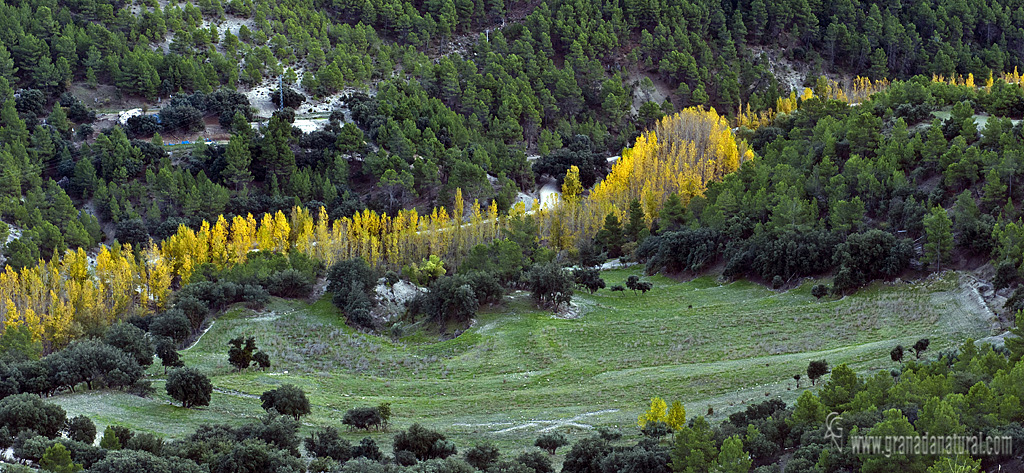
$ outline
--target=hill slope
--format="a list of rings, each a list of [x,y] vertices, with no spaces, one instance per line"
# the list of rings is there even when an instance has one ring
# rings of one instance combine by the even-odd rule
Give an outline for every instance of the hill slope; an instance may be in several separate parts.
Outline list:
[[[171,405],[160,381],[152,400],[124,394],[92,392],[50,398],[73,415],[86,414],[101,425],[113,423],[178,438],[205,422],[238,423],[261,414],[258,395],[283,383],[295,383],[308,392],[314,412],[303,420],[306,426],[339,425],[342,415],[350,408],[391,402],[396,430],[417,421],[446,431],[461,445],[483,437],[515,449],[529,444],[538,432],[554,429],[582,434],[594,426],[622,426],[630,436],[637,416],[652,396],[682,400],[694,416],[712,407],[716,420],[749,404],[777,397],[791,403],[810,384],[805,378],[797,390],[791,375],[805,372],[809,360],[824,359],[834,366],[844,362],[865,374],[893,367],[888,351],[898,343],[908,346],[920,338],[932,338],[931,353],[959,345],[964,339],[990,336],[993,319],[969,300],[977,296],[962,273],[948,272],[921,282],[877,285],[838,300],[817,300],[809,294],[810,282],[781,293],[746,282],[720,284],[708,276],[685,282],[653,276],[654,289],[646,295],[606,292],[578,297],[574,319],[535,310],[525,293],[512,294],[502,306],[483,310],[472,329],[446,342],[418,330],[398,340],[352,332],[326,298],[312,305],[296,301],[277,301],[261,314],[238,308],[220,318],[195,346],[181,354],[184,361],[210,375],[216,390],[210,408],[188,411]],[[256,337],[258,346],[270,353],[274,366],[268,371],[235,373],[227,362],[227,340],[240,335]],[[619,283],[636,270],[621,269],[603,273],[610,283]],[[390,434],[372,433],[379,442],[390,444]],[[155,366],[150,372],[159,380],[162,370]],[[354,439],[364,434],[357,432],[346,435]]]

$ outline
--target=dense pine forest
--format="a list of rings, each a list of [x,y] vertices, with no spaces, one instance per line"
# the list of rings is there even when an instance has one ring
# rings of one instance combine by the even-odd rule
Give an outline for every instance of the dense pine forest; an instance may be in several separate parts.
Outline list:
[[[566,473],[685,472],[971,472],[1020,470],[1024,437],[1021,383],[1024,327],[1024,81],[1024,2],[991,0],[838,1],[528,0],[234,0],[103,2],[88,0],[0,1],[0,262],[0,446],[14,450],[3,470],[187,472],[554,472],[558,466]],[[583,433],[571,444],[560,432],[540,434],[533,449],[500,452],[484,435],[475,445],[456,445],[441,431],[415,424],[389,427],[390,405],[351,408],[335,424],[387,435],[352,444],[336,427],[302,425],[311,408],[304,390],[288,383],[259,397],[267,417],[234,425],[207,425],[174,440],[112,424],[99,437],[92,419],[68,414],[44,398],[102,390],[154,397],[156,380],[184,412],[211,404],[212,380],[178,355],[232,307],[258,311],[279,299],[329,299],[349,330],[395,341],[451,340],[472,329],[477,313],[525,290],[540,309],[565,315],[578,291],[647,294],[653,284],[636,275],[608,288],[599,268],[611,262],[677,278],[711,274],[723,282],[746,279],[782,292],[814,279],[813,297],[836,302],[880,280],[939,278],[944,270],[974,270],[1005,301],[995,315],[1006,344],[980,344],[953,338],[891,348],[892,369],[867,373],[817,360],[793,378],[798,390],[804,374],[812,384],[791,406],[776,398],[737,407],[718,423],[657,398],[634,426]],[[980,434],[1012,439],[1013,450],[996,454],[864,455],[837,448],[825,434],[825,424],[855,435]],[[278,362],[243,335],[223,351],[236,372],[264,371]],[[405,284],[414,289],[399,310],[387,308],[381,292]]]

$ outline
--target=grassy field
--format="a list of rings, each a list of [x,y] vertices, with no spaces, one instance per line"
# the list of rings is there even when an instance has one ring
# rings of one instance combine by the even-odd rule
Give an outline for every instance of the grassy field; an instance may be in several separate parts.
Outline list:
[[[52,398],[72,415],[87,414],[100,425],[120,424],[177,438],[206,422],[238,423],[262,415],[258,395],[286,382],[303,387],[312,401],[314,413],[302,419],[306,430],[321,425],[339,426],[346,409],[392,402],[394,431],[417,421],[446,432],[464,449],[472,438],[486,437],[510,452],[531,445],[539,431],[557,429],[576,437],[595,426],[618,426],[635,436],[634,420],[653,396],[683,401],[690,416],[713,409],[714,423],[750,403],[776,397],[791,403],[810,382],[796,389],[791,375],[804,372],[810,359],[825,359],[833,366],[846,362],[862,373],[893,367],[888,351],[898,342],[906,346],[925,336],[932,340],[930,353],[990,334],[991,320],[978,308],[974,294],[956,273],[947,273],[913,284],[878,284],[837,300],[817,300],[809,294],[812,281],[782,293],[745,281],[721,284],[709,276],[683,282],[660,276],[649,277],[655,288],[648,295],[602,291],[595,295],[577,295],[574,318],[560,318],[536,309],[525,291],[511,294],[503,305],[482,309],[473,327],[456,338],[444,341],[411,326],[400,339],[362,334],[346,327],[327,297],[313,304],[277,300],[258,314],[240,307],[219,318],[197,344],[182,354],[184,361],[210,375],[217,390],[209,408],[189,410],[174,406],[164,392],[163,370],[157,364],[149,370],[158,393],[148,400],[120,393],[94,392]],[[234,373],[226,360],[227,340],[240,335],[253,336],[275,363],[271,370]],[[604,272],[610,287],[639,272],[639,267]],[[392,433],[369,433],[389,452]],[[355,440],[367,434],[352,432],[345,435]]]

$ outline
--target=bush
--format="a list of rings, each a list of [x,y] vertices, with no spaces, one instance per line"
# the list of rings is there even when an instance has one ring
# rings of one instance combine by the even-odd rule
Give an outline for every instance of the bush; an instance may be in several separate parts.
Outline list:
[[[297,108],[306,100],[305,96],[299,92],[289,87],[285,87],[283,91],[284,108]],[[280,109],[281,105],[282,92],[281,89],[276,89],[270,93],[271,102]]]
[[[812,380],[812,384],[816,384],[816,381],[822,376],[828,373],[829,369],[828,364],[825,360],[819,360],[815,361],[811,361],[808,366],[807,371],[807,376]]]
[[[634,292],[639,291],[644,294],[652,289],[653,285],[649,282],[640,280],[639,277],[640,276],[632,275],[627,278],[626,287]]]
[[[664,422],[657,421],[655,422],[647,422],[641,430],[641,432],[644,436],[655,439],[659,439],[672,433],[672,429]]]
[[[576,284],[588,290],[592,294],[593,294],[600,289],[606,288],[606,281],[600,277],[600,271],[596,269],[581,268],[573,271],[573,276]]]
[[[832,269],[832,256],[840,240],[837,234],[823,230],[815,231],[789,231],[778,235],[772,234],[754,238],[747,248],[749,259],[749,269],[765,280],[773,280],[776,275],[785,281],[796,276],[824,273]],[[733,268],[734,272],[741,268]]]
[[[1004,288],[1009,287],[1012,283],[1018,279],[1017,266],[1011,261],[1001,261],[996,267],[995,275],[992,281],[994,289],[998,290]]]
[[[173,105],[162,108],[159,113],[160,122],[164,131],[176,132],[174,131],[195,132],[203,131],[205,127],[203,120],[203,113],[194,107],[187,105]]]
[[[168,375],[166,383],[166,391],[172,398],[182,403],[182,407],[189,408],[200,406],[205,406],[209,405],[213,388],[212,384],[208,378],[203,374],[191,368],[184,367],[172,370]]]
[[[68,448],[59,443],[55,443],[45,450],[47,452],[43,454],[43,458],[39,460],[39,468],[44,471],[51,471],[55,473],[75,473],[82,470],[82,466],[71,461],[71,454]]]
[[[95,129],[92,124],[86,123],[79,126],[76,132],[76,137],[80,140],[85,140],[91,137],[95,133]]]
[[[26,325],[20,324],[14,327],[7,327],[0,335],[0,361],[10,364],[24,361],[37,360],[42,352],[42,343],[39,341],[33,341],[33,335],[31,329]]]
[[[262,441],[254,439],[247,439],[239,443],[234,444],[230,451],[220,455],[215,463],[211,464],[210,473],[233,473],[241,471],[266,472],[290,472],[303,471],[305,465],[298,455],[288,451],[276,448]]]
[[[86,443],[91,445],[95,440],[97,432],[96,426],[89,417],[83,415],[79,415],[68,420],[65,427],[65,432],[70,439],[76,441]]]
[[[327,276],[328,283],[327,291],[333,293],[332,302],[345,313],[350,323],[365,327],[372,327],[372,320],[370,313],[376,280],[374,273],[362,258],[354,258],[334,264],[328,271]]]
[[[123,447],[125,445],[131,440],[133,439],[135,434],[127,426],[112,425],[107,427],[104,434],[105,438],[108,431],[117,438],[119,445]]]
[[[150,115],[137,115],[127,119],[125,127],[126,135],[130,138],[150,137],[161,130],[161,125],[156,116]]]
[[[97,447],[90,443],[85,443],[63,438],[51,439],[41,436],[35,435],[30,438],[25,439],[19,446],[14,449],[14,457],[33,462],[40,462],[47,449],[58,443],[64,446],[70,453],[72,459],[86,468],[90,467],[108,455],[107,450]]]
[[[131,436],[128,440],[124,442],[124,448],[132,450],[145,451],[156,455],[160,455],[163,447],[163,440],[150,433],[141,432]]]
[[[430,254],[428,258],[424,258],[420,263],[411,263],[403,268],[403,273],[409,280],[418,285],[425,286],[430,284],[447,273],[444,263],[437,255]]]
[[[468,277],[463,275],[455,275],[440,278],[432,284],[428,293],[419,295],[409,303],[408,309],[411,314],[418,315],[422,314],[427,316],[430,322],[443,328],[452,322],[465,323],[474,316],[479,305],[479,301]]]
[[[237,337],[229,341],[230,346],[228,354],[228,362],[238,370],[248,369],[255,360],[255,353],[257,349],[254,337],[250,337],[246,339],[242,337]],[[266,358],[260,357],[269,367],[269,357]]]
[[[255,310],[263,308],[270,299],[270,294],[266,289],[258,285],[244,285],[243,288],[242,300],[247,308]]]
[[[570,302],[574,293],[573,288],[574,282],[571,276],[560,266],[554,263],[534,265],[526,275],[527,283],[535,301],[542,306],[557,309],[559,305]]]
[[[153,363],[154,348],[144,331],[130,324],[122,323],[118,323],[108,328],[104,338],[104,342],[132,356],[139,365],[143,367],[148,367]]]
[[[96,117],[96,112],[87,108],[82,102],[69,92],[64,92],[59,99],[60,104],[66,109],[67,118],[77,123],[85,123],[95,121]]]
[[[174,368],[184,366],[183,362],[180,359],[179,354],[172,340],[168,338],[163,338],[157,343],[156,355],[161,359],[161,363],[166,374],[167,368]]]
[[[178,293],[173,309],[180,310],[189,320],[191,329],[193,333],[198,332],[209,315],[209,308],[206,303],[194,296],[185,294]]]
[[[881,230],[870,230],[863,233],[856,233],[849,236],[846,242],[838,246],[832,263],[838,268],[835,276],[834,287],[840,291],[860,286],[875,278],[894,276],[906,269],[914,253],[913,243],[908,239],[898,239],[891,234]]]
[[[442,458],[455,453],[454,448],[446,443],[447,439],[444,434],[423,427],[415,422],[407,431],[397,433],[394,438],[393,448],[397,459],[399,452],[408,451],[414,454],[415,458],[421,461],[436,458]]]
[[[604,427],[597,427],[597,432],[599,437],[607,441],[611,442],[616,441],[622,438],[622,433],[619,429]]]
[[[50,388],[65,387],[72,389],[83,381],[91,390],[97,381],[104,383],[107,387],[118,388],[130,386],[144,377],[144,371],[134,357],[117,348],[94,339],[77,340],[62,351],[47,356],[44,360],[58,374],[51,379],[56,384]]]
[[[356,429],[363,429],[368,431],[373,428],[380,428],[384,425],[384,421],[377,407],[360,407],[348,410],[345,415],[342,423]]]
[[[446,439],[443,439],[436,441],[433,447],[433,454],[436,459],[446,459],[450,456],[456,455],[458,452],[456,446],[452,441]]]
[[[394,458],[396,463],[402,466],[411,466],[415,465],[418,461],[416,455],[412,452],[405,450],[400,451],[396,451],[394,454]]]
[[[706,228],[690,229],[666,233],[659,237],[652,237],[644,242],[644,247],[656,247],[657,249],[647,263],[646,272],[652,274],[664,270],[670,273],[675,273],[683,271],[699,271],[717,259],[721,252],[720,246],[725,238],[718,231]],[[643,254],[647,251],[637,251]]]
[[[5,428],[12,437],[26,431],[32,431],[50,439],[57,437],[66,423],[66,413],[61,407],[43,401],[36,395],[26,393],[6,397],[0,401],[0,427]]]
[[[566,473],[584,473],[594,471],[592,465],[596,465],[612,450],[607,442],[599,438],[585,438],[578,441],[567,454],[563,463],[562,471]]]
[[[134,218],[130,220],[122,220],[119,222],[115,233],[119,242],[131,244],[132,248],[142,248],[146,243],[150,242],[150,230],[147,230],[141,218]]]
[[[19,390],[24,393],[30,393],[40,395],[48,394],[54,391],[59,387],[54,383],[65,381],[65,376],[51,377],[51,367],[55,366],[56,362],[71,363],[70,359],[58,352],[49,356],[45,359],[21,362],[11,366],[11,377],[14,381],[13,386],[8,386],[8,394],[17,394]],[[79,372],[73,372],[65,375],[73,379],[66,384],[74,385],[80,383]]]
[[[779,289],[784,285],[784,281],[782,277],[778,275],[777,275],[772,278],[772,280],[771,284],[773,289]]]
[[[264,351],[260,351],[253,354],[253,361],[259,369],[264,370],[271,366],[271,362],[269,356]]]
[[[271,295],[287,298],[296,298],[308,296],[312,290],[314,281],[305,274],[295,269],[286,269],[275,274],[271,277],[267,289]]]
[[[568,445],[568,441],[564,434],[557,432],[544,433],[536,439],[534,445],[546,451],[553,456],[556,452],[557,448]]]
[[[371,437],[366,437],[361,440],[359,445],[354,446],[352,450],[352,458],[357,458],[362,457],[374,461],[380,461],[383,459],[383,455],[376,443]]]
[[[366,328],[375,328],[375,323],[371,314],[373,303],[371,299],[361,288],[360,283],[354,282],[347,296],[345,305],[341,307],[349,324]]]
[[[270,411],[272,409],[283,415],[292,416],[297,422],[301,416],[309,414],[311,411],[310,404],[303,390],[296,386],[290,384],[286,384],[278,388],[265,392],[260,396],[261,406],[264,410]]]
[[[88,469],[90,473],[122,473],[126,472],[141,473],[199,473],[207,471],[206,467],[201,467],[191,460],[176,457],[172,459],[158,457],[148,452],[133,450],[112,451],[104,458]]]
[[[819,299],[827,295],[829,290],[827,285],[817,284],[811,287],[811,293],[815,298]]]
[[[464,452],[465,461],[478,470],[485,471],[499,458],[500,452],[493,444],[487,443],[479,443]]]
[[[352,448],[349,442],[341,438],[337,430],[332,427],[324,427],[311,433],[309,437],[304,440],[304,445],[306,450],[311,456],[319,458],[330,458],[343,463],[348,461],[352,456]]]
[[[484,272],[472,272],[467,275],[467,280],[472,289],[479,304],[494,304],[500,302],[505,294],[505,290],[501,282],[494,273]]]
[[[516,461],[532,469],[536,473],[553,473],[554,471],[550,458],[539,451],[529,451],[522,453],[516,457]]]
[[[487,470],[487,473],[534,473],[533,469],[514,460],[504,460],[495,463],[494,465]]]
[[[147,379],[140,379],[133,383],[124,390],[130,394],[145,398],[152,396],[157,391],[152,385],[152,381]]]

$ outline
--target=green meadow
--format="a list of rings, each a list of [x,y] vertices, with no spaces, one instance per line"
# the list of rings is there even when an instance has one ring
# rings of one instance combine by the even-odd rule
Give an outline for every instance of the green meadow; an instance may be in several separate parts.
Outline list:
[[[260,312],[237,307],[220,316],[195,345],[182,352],[183,361],[209,375],[215,387],[211,406],[189,410],[174,405],[164,391],[164,372],[158,361],[148,370],[157,394],[148,399],[108,390],[53,397],[70,415],[87,414],[99,425],[119,424],[177,439],[204,423],[241,423],[263,415],[258,396],[263,392],[289,382],[304,388],[314,408],[302,421],[304,431],[325,425],[338,426],[352,441],[370,435],[389,452],[392,432],[416,422],[444,431],[462,448],[483,437],[510,453],[531,446],[539,432],[556,429],[578,438],[597,426],[619,427],[628,436],[636,436],[635,420],[654,396],[683,401],[689,416],[709,413],[714,423],[749,404],[775,397],[791,403],[803,389],[813,389],[805,375],[797,389],[792,375],[805,372],[809,360],[826,359],[832,367],[845,362],[863,374],[894,367],[888,352],[895,344],[912,345],[918,338],[931,338],[930,354],[991,334],[992,320],[960,273],[946,272],[915,283],[877,283],[846,297],[816,299],[811,294],[812,279],[788,291],[774,291],[747,281],[721,283],[712,275],[685,281],[659,276],[645,278],[655,285],[649,294],[603,291],[577,294],[572,310],[559,314],[537,309],[527,292],[513,292],[499,306],[483,307],[471,327],[456,337],[444,336],[415,324],[378,336],[347,328],[329,296],[315,302],[276,300]],[[235,372],[227,361],[228,340],[240,335],[256,337],[257,345],[270,354],[274,366],[267,370]],[[346,409],[391,402],[393,414],[390,432],[351,432],[340,424]],[[608,285],[620,284],[640,267],[603,272]]]

